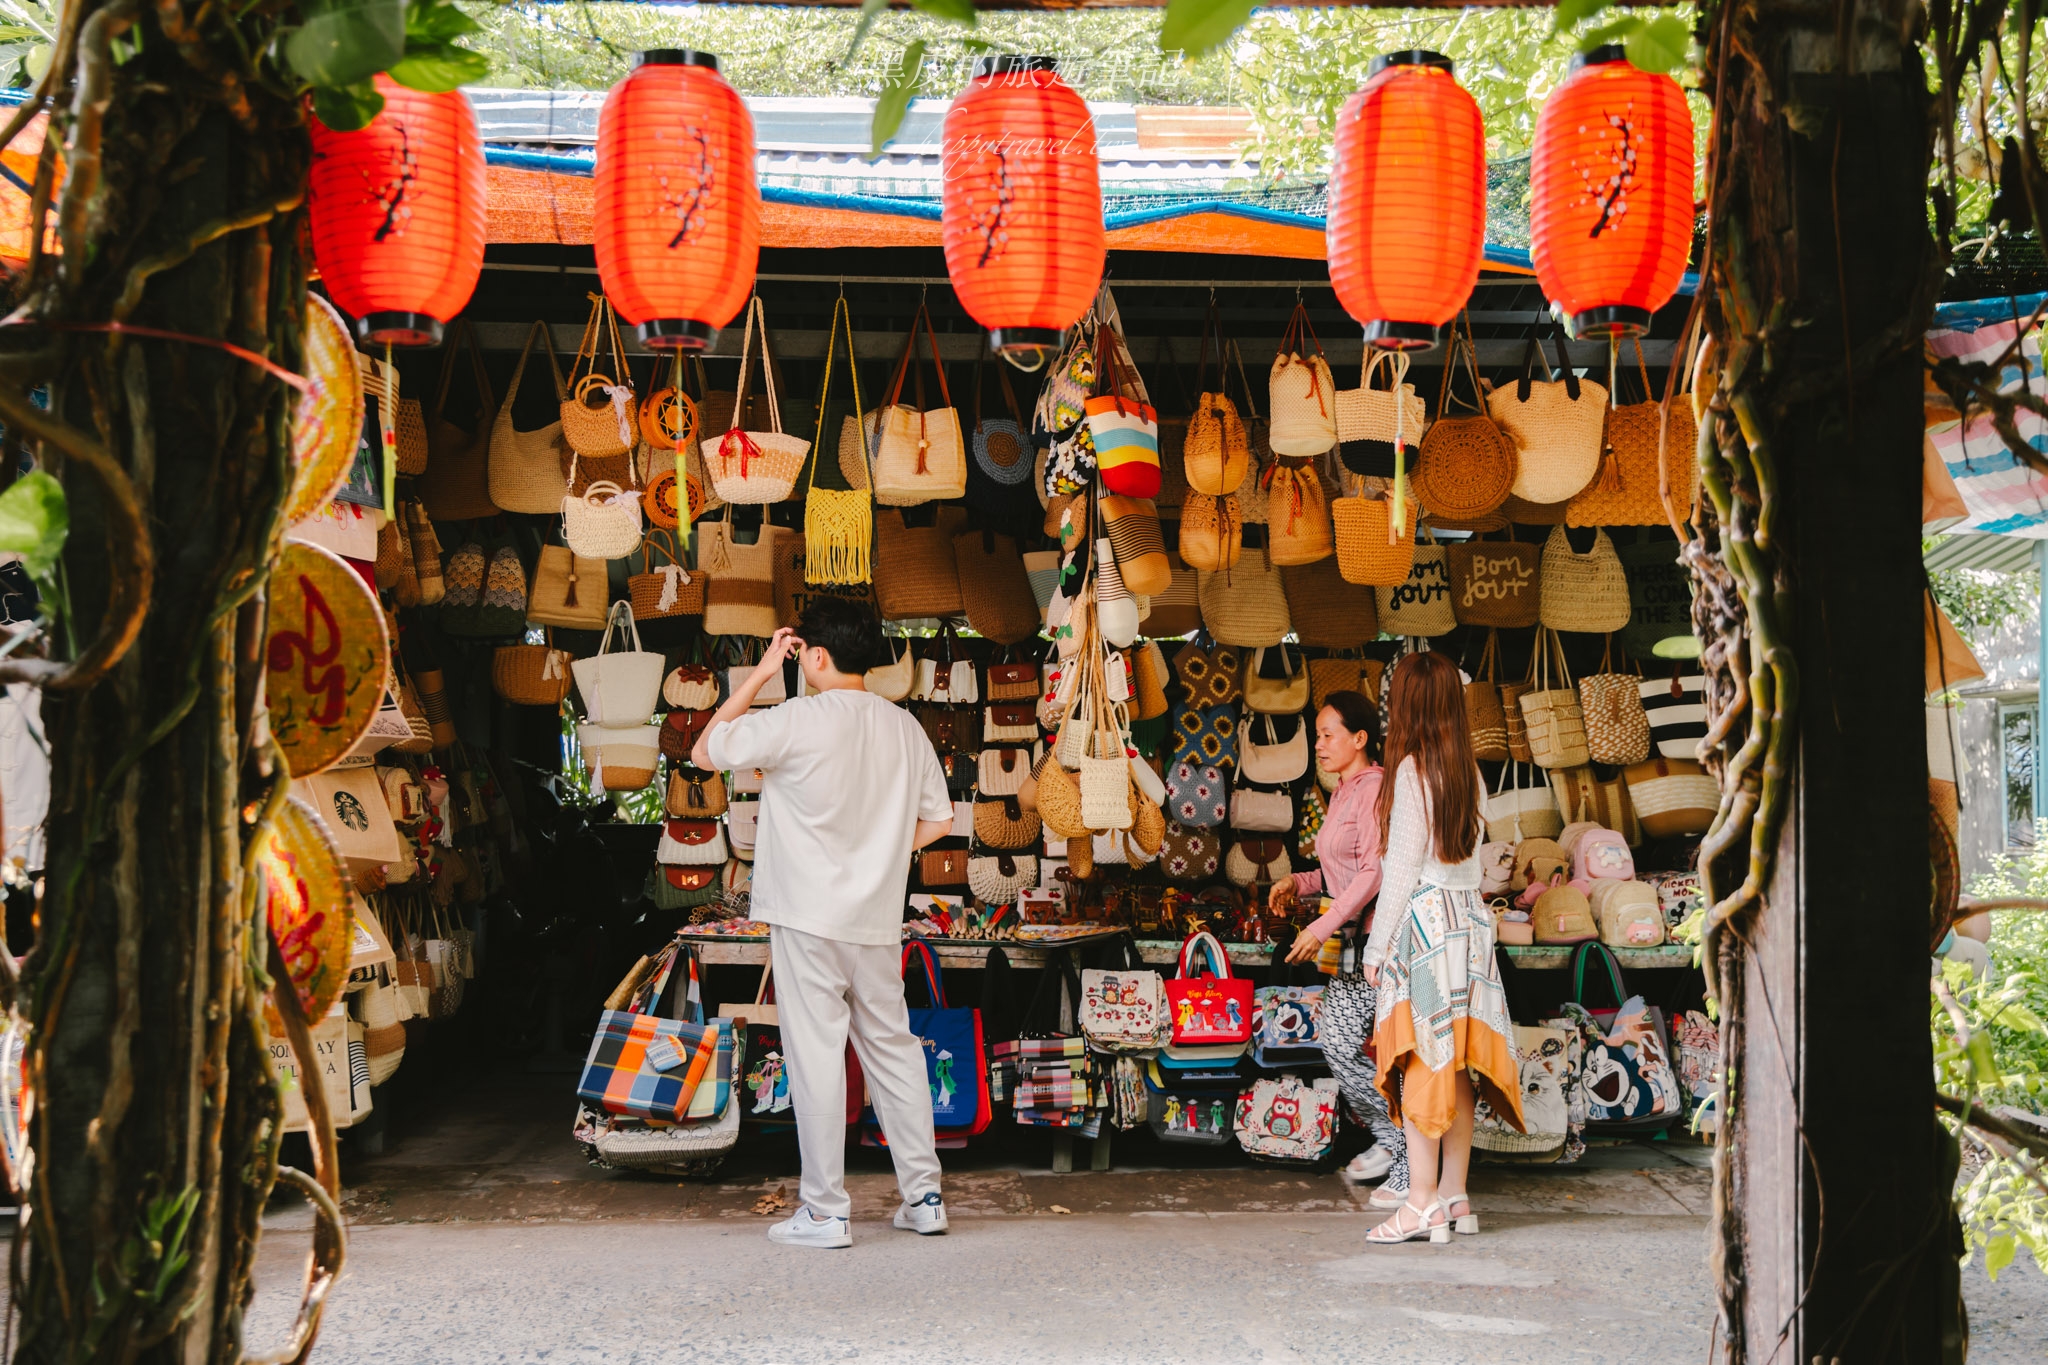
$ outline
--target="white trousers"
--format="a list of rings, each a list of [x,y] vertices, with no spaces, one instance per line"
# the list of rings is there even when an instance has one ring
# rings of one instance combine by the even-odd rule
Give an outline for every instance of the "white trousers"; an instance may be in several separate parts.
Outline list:
[[[865,946],[831,940],[778,925],[771,929],[771,957],[780,1032],[801,1156],[800,1200],[818,1217],[850,1217],[850,1202],[844,1183],[847,1095],[844,1053],[850,1039],[863,1071],[869,1095],[889,1144],[903,1200],[911,1203],[940,1188],[941,1168],[935,1149],[932,1101],[921,1042],[910,1030],[901,975],[901,949],[891,946]]]

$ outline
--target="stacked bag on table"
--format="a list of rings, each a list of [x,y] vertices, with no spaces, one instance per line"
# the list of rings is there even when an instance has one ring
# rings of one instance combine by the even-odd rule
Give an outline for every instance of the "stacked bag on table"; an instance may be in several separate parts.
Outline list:
[[[579,1107],[572,1133],[593,1164],[693,1176],[710,1175],[737,1143],[741,1108],[734,1079],[744,1070],[744,1045],[734,1018],[704,1018],[696,955],[675,940],[652,957],[641,959],[608,999],[578,1084]]]
[[[1064,1129],[1089,1138],[1097,1136],[1110,1101],[1105,1084],[1110,1067],[1089,1047],[1087,1039],[1061,1017],[1060,997],[1079,1002],[1083,990],[1069,953],[1054,949],[1021,1021],[1020,1036],[995,1043],[991,1055],[991,1084],[997,1098],[1008,1102],[1019,1125]]]

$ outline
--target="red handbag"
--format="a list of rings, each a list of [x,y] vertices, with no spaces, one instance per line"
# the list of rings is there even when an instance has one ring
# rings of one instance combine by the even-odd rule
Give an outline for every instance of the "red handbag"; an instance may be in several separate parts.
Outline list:
[[[671,710],[664,715],[659,737],[659,748],[662,755],[680,762],[686,762],[697,740],[708,726],[716,711],[710,709],[700,710]]]
[[[1251,1039],[1254,989],[1250,979],[1233,977],[1226,952],[1212,934],[1204,932],[1189,936],[1182,946],[1177,976],[1165,983],[1172,1032],[1166,1055],[1180,1057],[1183,1049],[1200,1049],[1196,1057],[1225,1057],[1233,1046],[1241,1051]],[[1197,951],[1207,956],[1206,975],[1195,975]]]
[[[678,843],[690,846],[700,846],[708,844],[718,837],[720,828],[716,820],[701,820],[671,819],[666,822],[667,837]]]
[[[718,867],[705,867],[661,865],[661,870],[672,888],[678,891],[693,892],[704,890],[721,874]]]

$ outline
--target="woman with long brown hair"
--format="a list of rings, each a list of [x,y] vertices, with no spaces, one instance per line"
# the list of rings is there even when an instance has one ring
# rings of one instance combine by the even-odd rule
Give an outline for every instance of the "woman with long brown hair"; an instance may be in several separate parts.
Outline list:
[[[1459,671],[1446,656],[1426,652],[1401,660],[1388,681],[1384,768],[1394,776],[1380,788],[1377,811],[1382,830],[1382,879],[1378,910],[1360,962],[1375,989],[1378,1084],[1404,1129],[1410,1166],[1409,1199],[1367,1238],[1382,1244],[1478,1232],[1467,1190],[1477,1085],[1495,1112],[1521,1129],[1520,1087],[1504,993],[1495,962],[1493,920],[1479,892],[1482,784],[1470,743]]]

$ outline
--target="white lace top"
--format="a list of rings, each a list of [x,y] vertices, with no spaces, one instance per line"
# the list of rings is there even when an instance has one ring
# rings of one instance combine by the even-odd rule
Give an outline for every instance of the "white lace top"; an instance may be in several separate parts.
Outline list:
[[[1444,863],[1436,857],[1428,799],[1414,758],[1403,759],[1397,774],[1387,845],[1382,856],[1382,876],[1377,913],[1360,963],[1376,967],[1388,958],[1397,927],[1407,922],[1406,907],[1417,886],[1428,884],[1450,890],[1478,890],[1483,880],[1477,846],[1469,857],[1458,863]]]

